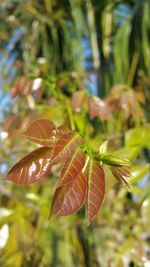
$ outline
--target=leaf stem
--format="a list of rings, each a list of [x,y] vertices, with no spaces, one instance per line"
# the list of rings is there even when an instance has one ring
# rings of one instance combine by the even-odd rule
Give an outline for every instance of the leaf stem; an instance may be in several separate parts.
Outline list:
[[[67,111],[69,119],[70,125],[72,131],[75,130],[75,123],[74,122],[72,110],[70,106],[67,106]]]

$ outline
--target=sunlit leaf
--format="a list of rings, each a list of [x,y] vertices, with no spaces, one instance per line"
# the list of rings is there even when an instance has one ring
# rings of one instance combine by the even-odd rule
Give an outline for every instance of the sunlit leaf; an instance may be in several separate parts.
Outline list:
[[[121,148],[112,152],[112,154],[121,158],[122,156],[130,161],[134,161],[136,158],[140,150],[140,148],[138,147],[129,147],[131,148],[127,147],[122,147],[124,148]]]
[[[135,146],[150,148],[150,125],[145,125],[147,126],[143,126],[141,127],[135,128],[128,130],[125,136],[125,143],[127,147],[137,147]]]
[[[55,139],[54,132],[53,132],[56,128],[53,122],[43,119],[39,119],[41,120],[37,120],[33,122],[32,122],[28,129],[23,133],[23,135],[32,141],[36,143],[41,144],[41,145],[50,147],[54,145]]]
[[[0,219],[10,216],[13,212],[13,210],[8,209],[4,208],[0,208]]]
[[[150,165],[148,164],[143,164],[145,165],[140,165],[132,166],[131,168],[131,172],[132,176],[131,181],[132,183],[136,183],[145,177],[145,175],[146,175],[149,173],[150,169]]]
[[[99,209],[102,204],[104,198],[105,190],[105,176],[103,168],[95,161],[94,160],[90,160],[87,167],[87,176],[88,180],[87,195],[87,214],[89,223],[94,219]]]
[[[47,176],[50,170],[51,166],[51,160],[52,152],[51,148],[46,147],[42,147],[40,148],[35,150],[26,156],[14,165],[10,170],[5,178],[17,183],[24,184],[31,184],[37,182],[41,180]]]

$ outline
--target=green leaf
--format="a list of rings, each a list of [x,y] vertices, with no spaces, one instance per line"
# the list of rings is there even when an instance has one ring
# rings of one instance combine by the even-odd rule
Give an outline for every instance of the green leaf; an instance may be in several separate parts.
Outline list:
[[[112,154],[121,158],[122,156],[130,161],[134,161],[136,158],[140,150],[140,148],[138,147],[123,147],[123,148],[116,150],[113,152],[112,153]]]
[[[105,154],[107,155],[103,154],[105,155],[101,155],[97,158],[105,164],[107,165],[114,166],[130,166],[131,164],[129,160],[125,158],[113,155],[114,154]]]
[[[150,125],[146,125],[146,126],[135,128],[132,129],[127,131],[126,135],[125,136],[125,143],[126,147],[141,147],[150,148]]]
[[[139,181],[144,178],[145,175],[149,173],[150,169],[150,165],[148,164],[144,164],[146,165],[140,165],[132,166],[131,169],[131,173],[132,177],[130,181],[133,183],[137,183]]]
[[[111,170],[111,169],[108,165],[104,165],[103,167],[105,174],[105,188],[106,186],[105,191],[106,193],[110,191],[110,190],[117,182],[117,181]]]

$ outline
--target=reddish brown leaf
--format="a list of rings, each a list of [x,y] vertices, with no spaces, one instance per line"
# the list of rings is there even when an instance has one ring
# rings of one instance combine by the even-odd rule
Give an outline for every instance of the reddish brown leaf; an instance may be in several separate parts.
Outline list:
[[[115,111],[119,104],[120,98],[124,90],[124,89],[123,85],[117,84],[113,86],[110,92],[105,98],[105,104],[106,102],[109,107],[111,111],[111,112]]]
[[[68,186],[63,186],[59,188],[56,189],[55,198],[53,202],[52,209],[52,213],[54,213],[60,216],[64,216],[72,214],[76,212],[81,209],[81,208],[84,203],[86,195],[86,181],[85,176],[81,173],[80,173],[73,182],[67,185]]]
[[[7,132],[9,137],[17,136],[16,135],[16,133],[18,129],[22,126],[23,121],[21,116],[20,115],[16,115],[12,114],[13,115],[10,115],[6,117],[5,118],[5,119],[3,123],[3,131]]]
[[[139,103],[140,101],[142,104],[142,94],[141,97],[141,102],[137,97],[136,92],[129,90],[130,91],[126,91],[126,89],[124,85],[117,85],[113,86],[109,94],[105,99],[105,103],[107,103],[107,104],[112,112],[113,112],[119,109],[122,109],[125,117],[128,118],[131,116],[136,119],[137,118],[141,117],[143,115],[143,111]],[[133,104],[134,101],[134,106]]]
[[[51,166],[51,161],[52,151],[50,148],[46,147],[42,147],[40,148],[35,150],[26,156],[14,165],[10,170],[5,178],[17,183],[24,184],[31,184],[37,182],[41,180],[47,176],[50,170]]]
[[[79,147],[74,152],[70,161],[66,161],[61,171],[61,177],[59,182],[57,186],[58,187],[62,186],[71,182],[78,176],[84,166],[85,162],[86,156]]]
[[[120,98],[119,107],[123,110],[126,117],[126,118],[130,118],[128,117],[133,116],[133,118],[137,118],[139,119],[143,114],[143,112],[141,106],[140,106],[136,97],[136,96],[135,92],[131,91],[127,91],[127,92],[122,93]],[[134,102],[134,106],[133,104]]]
[[[68,184],[61,187],[56,188],[52,201],[50,214],[49,218],[52,216],[50,215],[55,213],[56,215],[59,210],[60,210],[64,200],[65,196],[66,193],[69,185]]]
[[[103,169],[96,161],[92,160],[90,160],[87,167],[88,184],[87,193],[87,214],[89,223],[93,220],[97,213],[102,203],[104,197],[105,191],[105,175]]]
[[[55,141],[55,133],[54,131],[56,128],[53,122],[50,121],[45,119],[39,119],[41,120],[37,120],[33,122],[32,122],[28,129],[23,133],[24,136],[36,143],[40,144],[44,146],[50,147],[54,145]]]
[[[108,105],[104,101],[97,97],[94,97],[92,101],[90,102],[89,106],[89,110],[90,118],[92,119],[96,117],[99,117],[102,121],[106,120],[109,116],[110,114],[110,110]]]
[[[56,134],[57,138],[61,137],[62,134],[68,132],[69,130],[67,126],[63,124],[64,125],[59,126],[57,129],[57,133]]]
[[[75,132],[69,133],[62,133],[62,134],[57,142],[55,146],[53,155],[52,160],[52,164],[63,163],[71,157],[73,153],[76,149],[78,145],[83,143],[83,139],[79,136],[79,134],[74,131]]]

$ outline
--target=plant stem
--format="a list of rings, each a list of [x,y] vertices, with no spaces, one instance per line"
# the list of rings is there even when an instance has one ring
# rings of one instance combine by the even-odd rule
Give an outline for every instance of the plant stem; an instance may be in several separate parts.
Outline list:
[[[139,56],[137,52],[136,51],[133,55],[132,61],[131,64],[129,71],[128,77],[127,80],[127,85],[132,87],[136,71],[138,62]]]
[[[69,119],[70,125],[72,131],[75,130],[75,123],[74,122],[72,110],[70,106],[67,106],[67,111]]]

